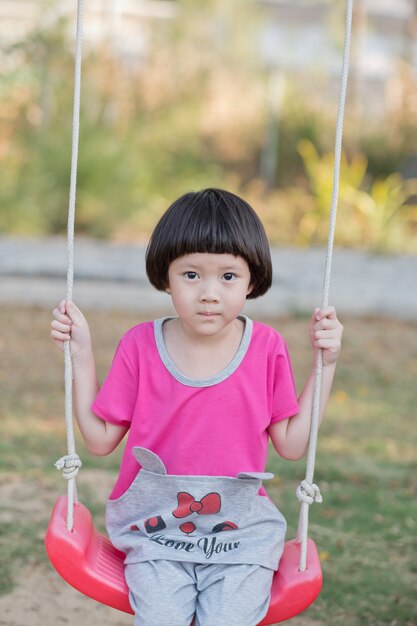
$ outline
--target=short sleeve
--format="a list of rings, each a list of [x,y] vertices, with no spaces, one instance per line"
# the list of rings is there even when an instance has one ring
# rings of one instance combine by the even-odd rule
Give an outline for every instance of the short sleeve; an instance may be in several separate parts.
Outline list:
[[[291,362],[287,346],[283,338],[276,354],[273,371],[272,394],[272,415],[271,424],[296,415],[299,411],[294,376]]]
[[[129,427],[132,419],[137,399],[137,395],[139,379],[139,368],[137,359],[133,358],[132,349],[132,345],[126,345],[122,338],[118,346],[109,372],[91,408],[96,415],[105,421],[118,425]]]

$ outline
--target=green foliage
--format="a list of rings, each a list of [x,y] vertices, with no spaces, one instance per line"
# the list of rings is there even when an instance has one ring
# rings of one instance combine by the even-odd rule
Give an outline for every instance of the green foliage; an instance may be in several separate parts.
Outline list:
[[[331,131],[331,120],[327,119],[325,114],[319,114],[313,106],[308,106],[303,98],[300,98],[300,94],[294,82],[289,79],[286,83],[286,93],[282,109],[278,114],[278,127],[279,137],[276,180],[276,184],[287,189],[303,174],[303,162],[297,149],[299,142],[305,140],[310,142],[320,150],[329,149],[332,142]]]
[[[228,83],[237,66],[234,60],[241,49],[239,38],[234,36],[226,47],[221,39],[210,52],[209,40],[215,32],[220,3],[212,2],[205,7],[206,19],[201,20],[201,10],[184,1],[180,10],[185,12],[179,21],[168,22],[153,33],[154,42],[146,66],[127,68],[114,58],[104,46],[94,53],[85,52],[83,63],[80,146],[78,170],[77,230],[95,236],[109,236],[121,231],[125,235],[133,231],[148,231],[155,218],[155,213],[161,212],[180,192],[207,184],[223,184],[230,174],[225,173],[224,162],[229,162],[232,170],[239,161],[221,139],[215,111],[211,110],[215,94],[222,85],[216,82],[215,70],[225,49],[231,65],[228,75],[221,77]],[[8,52],[16,63],[4,83],[8,133],[1,165],[6,184],[0,191],[0,232],[56,233],[65,230],[70,161],[73,59],[68,49],[65,21],[48,31],[40,31]],[[238,133],[241,148],[244,142],[243,135],[236,126],[236,144]],[[233,30],[229,17],[230,32],[235,34],[242,31]]]
[[[64,34],[64,22],[56,31],[35,33],[31,38],[15,48],[14,52],[22,57],[26,70],[19,66],[7,91],[11,112],[9,119],[10,143],[2,161],[3,178],[8,182],[0,195],[0,230],[12,232],[59,233],[65,230],[68,197],[70,164],[72,81],[67,78],[72,76],[73,59],[66,49]],[[97,101],[94,85],[89,85],[88,78],[85,82],[81,116],[81,129],[82,143],[79,156],[78,179],[78,199],[80,211],[77,217],[77,229],[98,236],[108,236],[113,232],[117,221],[132,212],[132,191],[128,174],[130,150],[125,154],[126,137],[122,136],[117,125],[107,119],[110,103],[105,94]],[[24,82],[20,75],[24,71],[31,78]],[[21,106],[17,109],[11,106],[20,98]],[[90,61],[86,59],[85,72],[88,76]],[[26,88],[22,94],[22,82]]]
[[[398,58],[395,65],[395,71],[389,86],[391,105],[384,119],[373,119],[370,115],[365,123],[349,129],[354,137],[359,147],[368,157],[368,170],[371,177],[385,177],[394,172],[402,171],[411,157],[417,153],[416,95],[417,91],[417,81],[413,67]]]
[[[80,142],[78,176],[76,229],[80,233],[97,237],[147,238],[158,216],[182,192],[211,185],[226,187],[249,198],[263,217],[272,243],[307,245],[322,244],[326,239],[332,180],[332,148],[336,102],[319,100],[320,80],[310,77],[311,98],[306,96],[298,78],[285,77],[285,93],[281,104],[268,101],[268,80],[258,54],[259,29],[264,18],[249,1],[224,3],[212,0],[203,5],[184,0],[177,3],[178,19],[160,21],[150,32],[147,61],[131,66],[123,63],[105,43],[85,50],[83,63]],[[0,146],[0,233],[52,234],[65,232],[69,189],[72,109],[73,44],[68,35],[68,25],[64,19],[51,28],[41,29],[8,50],[8,63],[0,84],[0,113],[5,131]],[[337,242],[343,245],[412,252],[416,250],[417,213],[414,205],[407,203],[416,183],[402,180],[398,173],[407,157],[417,151],[417,127],[412,105],[416,87],[412,75],[402,70],[405,103],[384,122],[364,128],[347,107],[345,138],[349,159],[344,157],[340,194]],[[271,147],[276,151],[276,169],[264,182],[260,164]],[[266,145],[269,131],[277,134],[276,144]]]
[[[363,154],[355,154],[349,162],[344,154],[342,161],[339,194],[340,211],[338,217],[337,243],[344,246],[365,247],[376,250],[399,250],[404,241],[411,242],[416,246],[417,242],[413,232],[416,222],[416,206],[406,204],[410,198],[417,193],[417,179],[404,180],[399,173],[394,173],[384,178],[376,178],[367,185],[367,160]],[[328,215],[332,200],[334,156],[332,152],[320,157],[312,143],[304,140],[299,143],[298,148],[303,160],[315,201],[313,210],[307,211],[300,221],[300,236],[307,242],[324,242],[328,227]]]

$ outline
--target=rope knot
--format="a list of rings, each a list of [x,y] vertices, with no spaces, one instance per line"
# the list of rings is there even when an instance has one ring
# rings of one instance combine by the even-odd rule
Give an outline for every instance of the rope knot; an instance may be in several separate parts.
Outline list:
[[[296,493],[297,497],[300,502],[304,502],[310,505],[314,502],[318,503],[322,503],[323,499],[319,488],[316,484],[307,482],[307,480],[303,480],[297,488]]]
[[[62,471],[64,479],[69,480],[75,477],[78,473],[82,465],[82,461],[77,454],[69,454],[71,455],[66,455],[60,458],[55,464],[56,470]]]

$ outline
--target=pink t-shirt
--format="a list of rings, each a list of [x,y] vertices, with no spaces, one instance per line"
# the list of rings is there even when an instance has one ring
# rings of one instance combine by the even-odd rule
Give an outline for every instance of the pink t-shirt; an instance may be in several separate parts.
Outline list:
[[[166,318],[140,324],[127,332],[120,341],[110,370],[92,407],[95,414],[107,422],[130,427],[118,478],[110,497],[117,498],[127,490],[140,468],[132,453],[132,447],[139,445],[155,452],[165,464],[168,474],[191,475],[235,476],[242,471],[264,472],[268,447],[268,427],[299,412],[292,369],[286,345],[281,335],[270,327],[241,316],[245,323],[245,329],[238,351],[229,365],[215,376],[204,379],[194,379],[184,376],[170,359],[164,343],[162,327]]]

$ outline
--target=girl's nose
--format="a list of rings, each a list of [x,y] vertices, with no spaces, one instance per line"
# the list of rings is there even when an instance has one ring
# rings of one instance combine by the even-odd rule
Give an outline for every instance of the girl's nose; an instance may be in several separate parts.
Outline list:
[[[217,291],[214,285],[210,282],[207,282],[202,285],[202,288],[200,294],[200,302],[219,302],[219,297]]]

